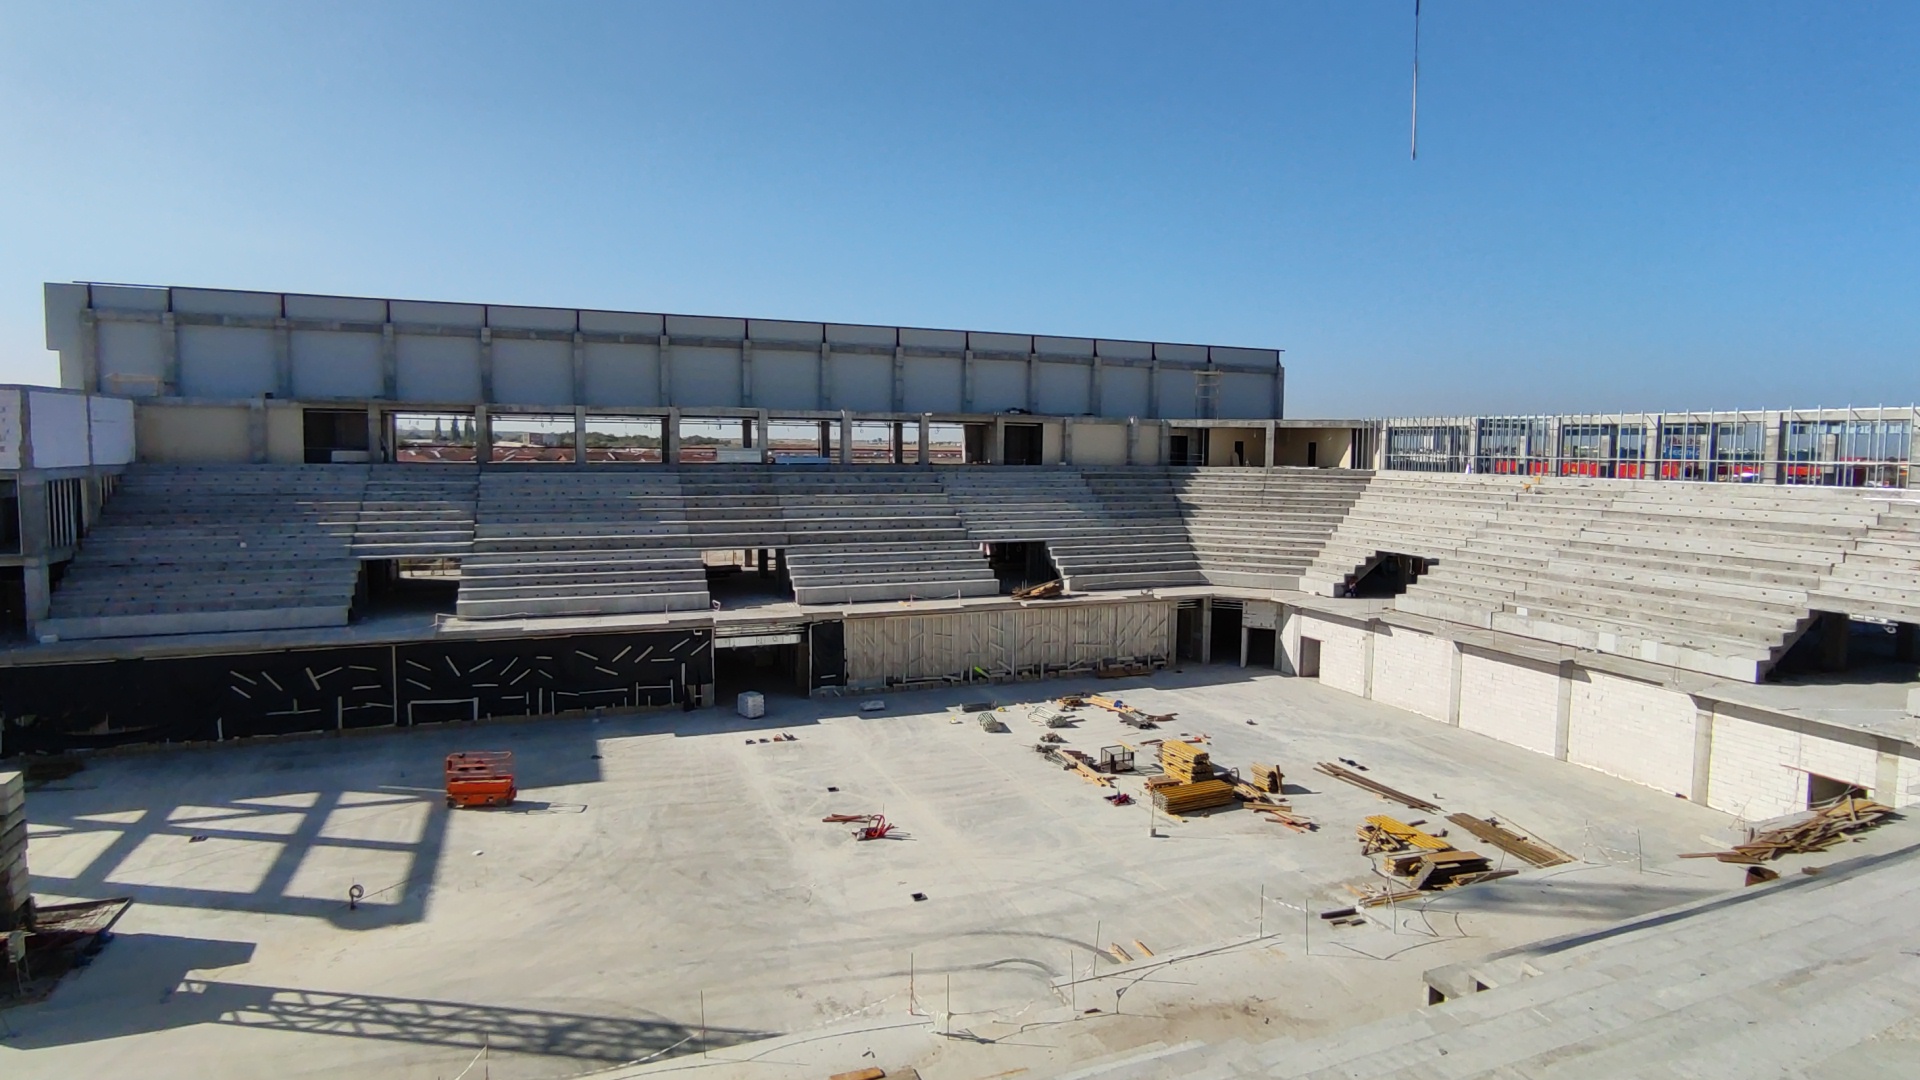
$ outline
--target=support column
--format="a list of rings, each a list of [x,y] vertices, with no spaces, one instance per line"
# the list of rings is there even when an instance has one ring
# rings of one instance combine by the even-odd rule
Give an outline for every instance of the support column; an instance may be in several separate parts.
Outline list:
[[[1243,621],[1241,631],[1239,667],[1245,669],[1248,665],[1250,650],[1250,631]]]
[[[672,364],[671,351],[671,340],[669,335],[663,334],[658,338],[658,388],[659,406],[672,408],[673,401],[671,375]],[[677,429],[673,442],[677,449]]]
[[[1127,421],[1127,429],[1125,441],[1125,464],[1130,465],[1136,464],[1138,455],[1137,446],[1140,435],[1138,417],[1129,417]]]
[[[988,449],[987,459],[989,464],[999,465],[1004,463],[1004,445],[1005,423],[1004,416],[996,416],[993,422]]]
[[[1571,695],[1574,673],[1578,668],[1573,661],[1562,661],[1558,667],[1558,677],[1553,755],[1556,760],[1564,761],[1568,758],[1569,747],[1571,704]]]
[[[1196,653],[1196,660],[1202,664],[1211,663],[1212,598],[1202,598],[1200,610],[1200,641]]]
[[[1276,462],[1276,445],[1278,430],[1276,421],[1268,420],[1264,426],[1265,451],[1263,461],[1264,467],[1270,469],[1274,467]],[[1371,461],[1365,467],[1372,468]]]
[[[369,455],[374,464],[391,460],[386,447],[384,416],[379,405],[370,403],[367,407],[367,427]]]
[[[585,405],[587,395],[586,364],[586,346],[583,333],[576,329],[572,336],[570,353],[571,369],[571,400],[578,408]],[[576,312],[576,324],[579,319]]]
[[[840,442],[838,457],[839,464],[848,465],[853,464],[853,433],[851,413],[847,410],[842,410],[839,422]]]
[[[931,415],[922,413],[918,420],[918,431],[919,463],[923,465],[931,465]]]
[[[475,444],[475,461],[477,467],[484,468],[490,465],[493,441],[490,412],[487,405],[483,403],[475,408],[473,423],[473,429]]]
[[[89,393],[101,393],[99,374],[99,336],[98,319],[89,299],[88,306],[80,311],[80,339],[82,388]]]
[[[740,355],[741,405],[750,408],[753,404],[753,344],[751,340],[743,339],[740,345]]]
[[[178,330],[174,314],[170,311],[161,314],[162,379],[162,396],[177,396],[181,395],[180,382],[180,368],[178,342]]]
[[[380,357],[382,380],[382,396],[389,400],[396,400],[398,396],[397,385],[397,330],[391,321],[383,323]]]
[[[891,459],[893,464],[904,464],[904,422],[894,421],[891,426]]]
[[[293,372],[289,321],[283,316],[275,319],[274,330],[275,383],[274,397],[289,399],[293,397]]]
[[[1074,418],[1069,417],[1062,419],[1062,432],[1058,465],[1070,465],[1073,460],[1072,444],[1074,427]]]
[[[585,465],[587,461],[587,416],[585,407],[577,405],[574,410],[574,451],[573,462],[576,466]]]
[[[757,444],[762,449],[761,460],[763,464],[770,464],[774,461],[770,440],[770,418],[767,410],[761,409],[756,416]]]
[[[1091,362],[1089,396],[1089,412],[1095,416],[1103,416],[1104,363],[1097,351]]]
[[[255,398],[248,402],[247,428],[249,457],[250,463],[263,464],[269,461],[268,417],[265,399]]]
[[[44,476],[36,471],[19,473],[16,488],[20,537],[20,550],[24,558],[22,567],[25,617],[28,633],[37,636],[36,625],[48,617],[51,588],[47,552],[50,535],[48,493]]]
[[[479,332],[479,362],[482,403],[495,403],[493,349],[491,327],[482,327]]]
[[[974,395],[974,361],[972,348],[968,348],[963,351],[963,393],[962,412],[970,413],[974,411],[973,403]]]
[[[905,410],[905,349],[897,345],[893,352],[893,361],[891,371],[892,382],[891,409],[896,412]]]
[[[1458,727],[1460,723],[1462,676],[1464,661],[1464,647],[1459,641],[1453,641],[1450,662],[1449,701],[1447,723],[1451,726]]]
[[[676,408],[669,408],[663,421],[662,432],[662,458],[664,464],[678,464],[680,460],[680,411]],[[663,367],[665,352],[664,347],[662,351]]]
[[[832,421],[822,420],[818,422],[817,449],[819,456],[831,460],[833,456]]]
[[[1714,718],[1712,705],[1695,698],[1694,741],[1691,780],[1691,790],[1688,797],[1691,802],[1704,806],[1709,804]]]
[[[1376,648],[1376,640],[1380,623],[1374,620],[1369,620],[1365,625],[1364,650],[1364,697],[1371,701],[1373,697],[1374,675]]]

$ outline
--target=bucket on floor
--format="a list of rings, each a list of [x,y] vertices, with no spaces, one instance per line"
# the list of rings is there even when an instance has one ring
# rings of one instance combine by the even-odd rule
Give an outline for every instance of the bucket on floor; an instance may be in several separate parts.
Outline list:
[[[737,700],[737,713],[746,718],[759,718],[765,715],[765,699],[762,693],[754,691],[749,691],[740,693]]]

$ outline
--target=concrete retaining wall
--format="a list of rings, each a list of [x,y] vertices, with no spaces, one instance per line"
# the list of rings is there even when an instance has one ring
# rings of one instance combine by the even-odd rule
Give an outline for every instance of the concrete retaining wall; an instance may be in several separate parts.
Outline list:
[[[1452,642],[1402,629],[1382,627],[1374,640],[1373,696],[1375,700],[1442,722],[1452,722],[1454,665],[1456,649]]]
[[[1518,658],[1493,656],[1470,650],[1463,655],[1460,690],[1460,727],[1552,756],[1558,748],[1557,723],[1560,694],[1560,674],[1558,666]]]
[[[1578,671],[1570,684],[1567,759],[1575,763],[1684,797],[1692,793],[1698,710],[1691,695],[1601,672]]]
[[[1308,617],[1300,619],[1299,633],[1301,637],[1317,639],[1320,643],[1320,679],[1323,684],[1359,696],[1369,696],[1369,642],[1370,635],[1364,626]]]

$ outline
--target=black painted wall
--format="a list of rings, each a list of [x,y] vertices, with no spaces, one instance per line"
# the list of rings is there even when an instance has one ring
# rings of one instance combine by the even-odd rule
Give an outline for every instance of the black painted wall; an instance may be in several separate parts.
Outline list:
[[[0,757],[142,743],[228,739],[265,735],[575,712],[599,707],[625,709],[670,706],[686,702],[689,688],[713,682],[710,633],[704,630],[438,642],[0,668]]]

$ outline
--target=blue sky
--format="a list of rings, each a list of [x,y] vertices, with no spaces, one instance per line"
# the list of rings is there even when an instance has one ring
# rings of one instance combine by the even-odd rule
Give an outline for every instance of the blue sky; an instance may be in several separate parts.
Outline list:
[[[1407,156],[1411,3],[1082,3],[72,4],[15,2],[0,6],[0,381],[54,381],[39,310],[41,281],[85,279],[960,327],[1286,348],[1290,416],[1906,403],[1920,392],[1920,3],[1425,3],[1421,47],[1421,158]]]

